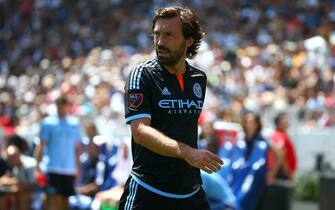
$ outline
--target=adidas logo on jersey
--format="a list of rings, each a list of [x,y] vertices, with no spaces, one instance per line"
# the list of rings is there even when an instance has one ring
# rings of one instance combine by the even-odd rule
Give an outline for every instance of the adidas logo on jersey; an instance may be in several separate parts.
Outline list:
[[[162,91],[162,95],[171,95],[170,91],[166,88],[168,87],[165,87]]]

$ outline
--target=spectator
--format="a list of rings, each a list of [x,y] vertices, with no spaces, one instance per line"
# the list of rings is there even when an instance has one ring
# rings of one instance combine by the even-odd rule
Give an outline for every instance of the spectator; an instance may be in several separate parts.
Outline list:
[[[88,144],[87,147],[88,150],[87,153],[83,153],[82,156],[83,162],[82,160],[81,176],[77,187],[76,188],[77,193],[92,197],[99,191],[99,186],[103,184],[104,178],[104,173],[105,165],[104,161],[105,161],[101,154],[99,144],[95,141],[91,139]]]
[[[85,125],[86,131],[86,136],[85,140],[89,140],[86,143],[87,151],[83,152],[80,157],[81,163],[81,168],[80,177],[76,187],[76,196],[71,196],[70,199],[71,208],[81,209],[82,210],[86,209],[90,209],[91,203],[96,193],[99,192],[101,186],[104,182],[105,177],[105,167],[106,169],[105,160],[105,156],[101,150],[101,141],[97,138],[99,138],[95,124],[90,122]]]
[[[1,198],[0,204],[2,205],[1,209],[26,210],[30,210],[32,206],[33,193],[35,180],[34,177],[35,164],[31,164],[30,158],[28,158],[22,155],[20,150],[16,145],[11,145],[6,148],[7,157],[7,161],[10,168],[6,175],[2,176],[0,179],[0,185],[6,187],[7,191]]]
[[[233,193],[231,188],[226,180],[221,176],[217,173],[208,174],[204,172],[201,172],[201,176],[203,183],[203,188],[206,193],[206,197],[209,203],[212,210],[223,210],[232,208],[236,207],[236,199]],[[199,137],[199,141],[200,147],[198,148],[206,149],[216,154],[217,154],[219,147],[219,143],[214,129],[213,122],[204,122],[201,127],[201,132]]]
[[[218,153],[222,157],[226,164],[219,172],[228,182],[236,198],[236,209],[251,210],[255,210],[259,204],[260,206],[261,197],[266,185],[267,180],[267,176],[270,176],[275,173],[278,168],[278,165],[269,171],[267,167],[267,156],[271,148],[270,143],[261,135],[262,125],[260,116],[254,112],[245,112],[241,118],[241,122],[244,134],[244,138],[237,141],[233,146],[231,142],[225,143]]]
[[[236,198],[233,192],[226,179],[225,179],[217,173],[209,174],[202,172],[201,173],[201,177],[203,181],[203,186],[205,193],[206,191],[206,196],[211,208],[211,210],[229,210],[233,209],[237,207],[236,200]]]
[[[45,118],[42,122],[40,134],[40,141],[36,148],[35,153],[37,164],[36,174],[42,173],[39,166],[44,149],[47,148],[46,153],[45,153],[48,158],[47,168],[46,169],[48,180],[47,192],[46,209],[49,210],[65,210],[69,208],[68,200],[69,196],[74,194],[74,183],[77,178],[79,178],[80,172],[80,163],[79,159],[80,151],[80,141],[81,137],[80,130],[80,126],[77,119],[68,116],[69,102],[65,97],[59,97],[56,101],[58,115]]]
[[[114,170],[113,170],[111,175],[114,180],[116,180],[116,184],[108,189],[97,193],[95,197],[95,201],[93,202],[92,207],[94,209],[98,209],[102,206],[100,205],[113,206],[118,206],[121,195],[123,192],[125,183],[129,176],[131,169],[132,163],[132,159],[130,147],[130,142],[126,140],[125,141],[121,143],[118,150],[117,159],[117,163]]]
[[[274,121],[276,128],[274,132],[270,137],[271,140],[274,146],[282,155],[282,158],[279,160],[270,153],[269,158],[269,166],[272,167],[275,163],[278,168],[277,173],[274,174],[273,178],[273,182],[268,185],[264,194],[265,196],[262,205],[262,209],[267,209],[274,205],[273,209],[287,210],[291,209],[291,199],[294,174],[295,174],[297,167],[297,162],[294,148],[293,143],[289,137],[287,133],[288,125],[289,127],[287,116],[285,113],[280,113],[275,117]]]
[[[283,155],[283,160],[279,167],[278,173],[274,174],[276,179],[290,180],[292,181],[295,173],[297,169],[297,162],[295,150],[294,146],[292,141],[288,135],[287,132],[289,125],[287,117],[288,116],[284,113],[280,113],[275,117],[274,122],[276,128],[274,132],[270,137],[271,141],[272,141],[274,146],[279,150],[280,150]],[[271,158],[271,166],[275,160],[274,159],[272,155]]]

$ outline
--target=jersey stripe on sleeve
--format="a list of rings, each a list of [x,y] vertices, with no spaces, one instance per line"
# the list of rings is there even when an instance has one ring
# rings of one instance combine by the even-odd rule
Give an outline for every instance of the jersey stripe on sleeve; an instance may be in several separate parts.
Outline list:
[[[146,67],[152,67],[156,64],[156,60],[154,59],[146,62],[137,66],[132,72],[130,76],[129,89],[129,90],[140,89],[140,81],[142,72],[145,66]]]

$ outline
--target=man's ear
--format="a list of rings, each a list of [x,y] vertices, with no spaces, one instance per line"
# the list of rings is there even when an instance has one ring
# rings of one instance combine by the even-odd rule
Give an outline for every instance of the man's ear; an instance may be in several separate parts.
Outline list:
[[[186,45],[187,47],[191,47],[194,43],[194,39],[192,38],[187,38],[186,41]]]

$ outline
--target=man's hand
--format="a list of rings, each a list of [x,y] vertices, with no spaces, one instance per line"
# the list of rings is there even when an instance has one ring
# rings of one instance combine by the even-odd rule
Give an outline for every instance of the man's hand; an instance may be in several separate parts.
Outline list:
[[[184,159],[188,164],[192,166],[200,169],[210,174],[213,172],[217,172],[221,167],[224,164],[222,160],[216,155],[207,150],[200,150],[189,147],[183,149],[182,155]]]

